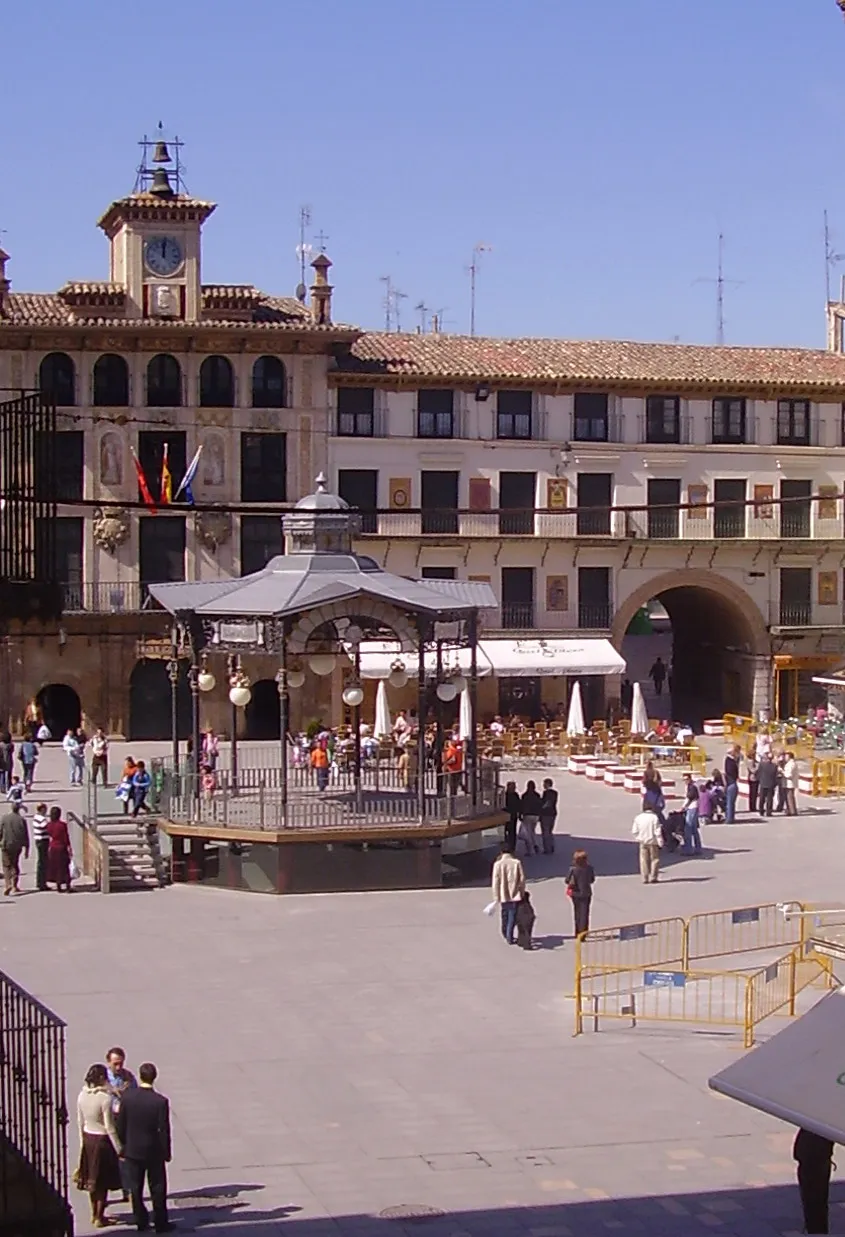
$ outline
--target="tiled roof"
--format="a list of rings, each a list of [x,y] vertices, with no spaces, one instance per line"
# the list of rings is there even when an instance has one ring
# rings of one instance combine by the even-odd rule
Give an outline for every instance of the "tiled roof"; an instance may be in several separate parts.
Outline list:
[[[112,202],[98,221],[98,225],[108,234],[112,233],[124,218],[155,218],[163,221],[190,218],[207,219],[216,208],[216,204],[184,195],[162,196],[142,191]]]
[[[746,389],[753,388],[845,388],[845,357],[824,351],[789,348],[736,347],[631,342],[627,341],[481,338],[438,334],[364,333],[338,362],[337,379],[341,381],[344,374],[416,380],[421,382],[482,381],[595,386],[620,385],[660,388],[669,393],[691,387]]]
[[[203,285],[203,305],[205,309],[218,311],[219,315],[199,323],[170,319],[129,319],[119,316],[96,315],[90,312],[94,307],[122,304],[123,290],[120,285],[93,282],[68,284],[58,293],[9,293],[5,298],[0,325],[22,327],[118,326],[159,331],[172,328],[191,330],[203,325],[216,329],[228,327],[257,330],[311,330],[323,333],[340,332],[357,333],[356,328],[337,323],[321,326],[316,323],[308,306],[291,297],[270,296],[250,286],[234,285]],[[232,309],[233,319],[226,319],[225,308]],[[243,317],[235,318],[234,313],[245,312]]]

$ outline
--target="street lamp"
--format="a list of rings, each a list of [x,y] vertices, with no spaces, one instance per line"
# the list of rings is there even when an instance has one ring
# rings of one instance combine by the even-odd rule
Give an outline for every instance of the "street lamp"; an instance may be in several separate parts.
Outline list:
[[[230,722],[231,734],[231,777],[233,794],[237,794],[238,772],[238,755],[237,748],[238,734],[238,709],[247,707],[251,699],[251,693],[248,677],[240,665],[240,657],[236,654],[231,654],[227,660],[227,671],[229,686],[229,698],[231,706]]]
[[[399,690],[405,687],[409,678],[408,674],[402,661],[397,659],[391,666],[390,672],[388,676],[388,682],[392,688]]]
[[[354,784],[356,809],[360,811],[362,806],[361,791],[361,734],[360,707],[364,699],[364,692],[359,679],[360,667],[360,652],[356,647],[356,674],[348,679],[342,691],[342,700],[352,711],[352,719],[355,763],[354,772]]]
[[[314,674],[321,677],[325,677],[332,674],[335,666],[335,656],[330,653],[314,653],[309,658],[309,666]]]
[[[171,757],[173,765],[172,773],[175,778],[179,771],[178,703],[178,688],[179,672],[178,649],[174,640],[171,656],[167,663],[167,672],[170,684],[171,696]]]

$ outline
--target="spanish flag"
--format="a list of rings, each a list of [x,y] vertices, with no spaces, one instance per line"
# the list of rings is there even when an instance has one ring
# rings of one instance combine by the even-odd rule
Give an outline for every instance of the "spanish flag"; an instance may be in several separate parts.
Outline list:
[[[168,445],[165,441],[163,448],[163,453],[161,479],[160,504],[167,505],[172,502],[172,479],[169,467],[169,458]]]

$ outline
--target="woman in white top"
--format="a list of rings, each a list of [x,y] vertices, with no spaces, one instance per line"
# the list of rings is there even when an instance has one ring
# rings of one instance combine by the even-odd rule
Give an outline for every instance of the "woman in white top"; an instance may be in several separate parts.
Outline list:
[[[111,1091],[108,1086],[108,1076],[104,1065],[96,1064],[89,1069],[77,1103],[78,1122],[80,1141],[80,1159],[76,1177],[79,1187],[86,1190],[90,1195],[93,1226],[99,1228],[109,1226],[105,1214],[109,1190],[122,1190],[119,1159],[122,1150],[115,1125]]]

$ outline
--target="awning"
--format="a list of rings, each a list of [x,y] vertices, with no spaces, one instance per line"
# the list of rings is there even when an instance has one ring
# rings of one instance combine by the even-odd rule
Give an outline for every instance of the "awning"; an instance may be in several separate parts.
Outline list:
[[[607,675],[622,675],[627,665],[607,639],[497,639],[488,637],[479,641],[477,659],[478,676],[519,677],[541,677]],[[361,673],[364,678],[385,678],[396,662],[401,662],[410,677],[417,677],[417,654],[399,652],[399,646],[388,642],[364,642],[361,646]],[[470,668],[470,654],[468,649],[443,651],[443,666],[449,668],[457,666],[466,674]],[[437,655],[429,650],[425,656],[427,672],[435,672]]]
[[[845,990],[840,988],[824,998],[807,1013],[709,1080],[709,1086],[716,1091],[797,1126],[801,1126],[841,1144],[845,1141]]]

